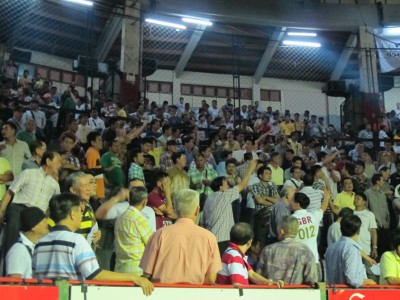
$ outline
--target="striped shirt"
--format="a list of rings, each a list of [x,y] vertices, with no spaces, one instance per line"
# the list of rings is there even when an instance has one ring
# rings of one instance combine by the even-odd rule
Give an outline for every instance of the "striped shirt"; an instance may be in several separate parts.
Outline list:
[[[222,257],[222,269],[217,275],[216,284],[231,284],[236,283],[244,285],[249,285],[248,272],[253,269],[247,262],[247,256],[244,255],[236,244],[230,242],[229,246],[225,252]]]
[[[308,207],[307,206],[307,211],[314,211],[320,209],[321,207],[322,200],[324,196],[324,192],[320,189],[316,189],[311,186],[304,186],[300,191],[300,193],[305,193],[303,194],[307,195],[310,200],[310,203]]]
[[[86,240],[80,234],[72,233],[67,226],[56,225],[52,228],[51,232],[41,239],[36,244],[32,259],[34,277],[41,279],[53,279],[90,280],[96,277],[101,271],[94,252]]]
[[[89,204],[85,203],[85,208],[82,213],[82,219],[80,228],[75,232],[79,234],[80,234],[85,238],[87,238],[93,227],[95,226],[96,222],[95,216],[93,210]]]
[[[1,151],[0,152],[0,156],[5,158],[9,161],[15,179],[22,171],[22,165],[25,159],[27,159],[31,157],[31,153],[30,152],[29,147],[26,142],[18,140],[16,140],[15,144],[12,146],[4,141],[0,142],[0,144],[4,144],[6,147]]]

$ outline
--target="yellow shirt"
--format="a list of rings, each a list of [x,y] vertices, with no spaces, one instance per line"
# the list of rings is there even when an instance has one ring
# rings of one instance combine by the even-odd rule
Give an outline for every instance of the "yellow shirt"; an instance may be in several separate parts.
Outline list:
[[[354,203],[355,197],[355,193],[352,193],[350,196],[349,194],[345,192],[342,192],[338,194],[334,200],[333,204],[336,206],[338,206],[340,209],[346,207],[350,208],[354,210],[355,208]]]
[[[380,269],[381,273],[380,278],[380,284],[385,285],[389,284],[386,278],[391,277],[393,277],[400,278],[400,258],[398,254],[394,251],[388,251],[384,253],[383,254],[380,261]]]
[[[275,169],[272,165],[269,165],[269,167],[271,170],[271,180],[274,184],[278,186],[282,186],[284,182],[284,173],[283,169],[279,167]]]
[[[280,130],[280,132],[282,132],[287,136],[291,135],[291,133],[295,131],[295,128],[293,123],[291,122],[287,123],[285,122],[281,122],[279,126]]]
[[[152,155],[154,157],[155,161],[155,167],[159,167],[160,162],[160,158],[162,154],[164,151],[162,147],[157,147],[159,148],[155,148],[149,151],[148,154]]]
[[[2,174],[6,173],[6,172],[11,170],[11,167],[8,160],[2,157],[0,157],[0,174]],[[0,203],[6,191],[6,184],[4,183],[2,184],[0,184]]]

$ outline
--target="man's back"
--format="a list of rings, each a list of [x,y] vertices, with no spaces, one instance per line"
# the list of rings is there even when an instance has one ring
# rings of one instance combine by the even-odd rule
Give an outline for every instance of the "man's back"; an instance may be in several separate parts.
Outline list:
[[[315,259],[310,249],[305,245],[296,241],[292,238],[287,238],[282,241],[271,245],[264,248],[260,256],[260,260],[257,268],[257,272],[265,277],[274,280],[272,281],[282,280],[287,284],[294,284],[313,283],[317,281],[317,271],[315,263]]]
[[[365,267],[362,263],[359,247],[352,239],[342,236],[339,240],[328,247],[325,258],[326,260],[327,278],[327,282],[331,284],[348,284],[355,287],[359,287],[363,285],[364,279],[366,279]]]
[[[152,274],[152,281],[164,283],[182,283],[203,284],[207,274],[215,274],[222,268],[218,246],[215,236],[208,231],[194,224],[192,220],[185,218],[180,218],[172,225],[159,230],[150,238],[141,261],[140,266],[146,274]]]

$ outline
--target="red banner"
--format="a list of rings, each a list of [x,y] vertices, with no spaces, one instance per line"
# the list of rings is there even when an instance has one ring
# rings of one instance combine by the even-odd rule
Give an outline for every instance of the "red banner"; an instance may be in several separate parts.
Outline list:
[[[396,289],[367,289],[361,290],[362,289],[358,290],[328,290],[328,300],[369,300],[396,299],[400,299],[400,289],[394,290]]]
[[[0,285],[0,300],[17,300],[21,299],[38,300],[58,300],[59,296],[59,291],[58,287],[50,286],[22,286],[16,285],[14,286]]]

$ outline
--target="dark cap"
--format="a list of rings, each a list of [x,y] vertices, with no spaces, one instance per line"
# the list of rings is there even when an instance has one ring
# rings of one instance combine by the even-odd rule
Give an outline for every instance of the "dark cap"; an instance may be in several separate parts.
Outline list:
[[[47,217],[42,210],[37,207],[28,207],[24,209],[23,209],[20,216],[21,220],[21,231],[23,232],[27,232],[29,231]]]

